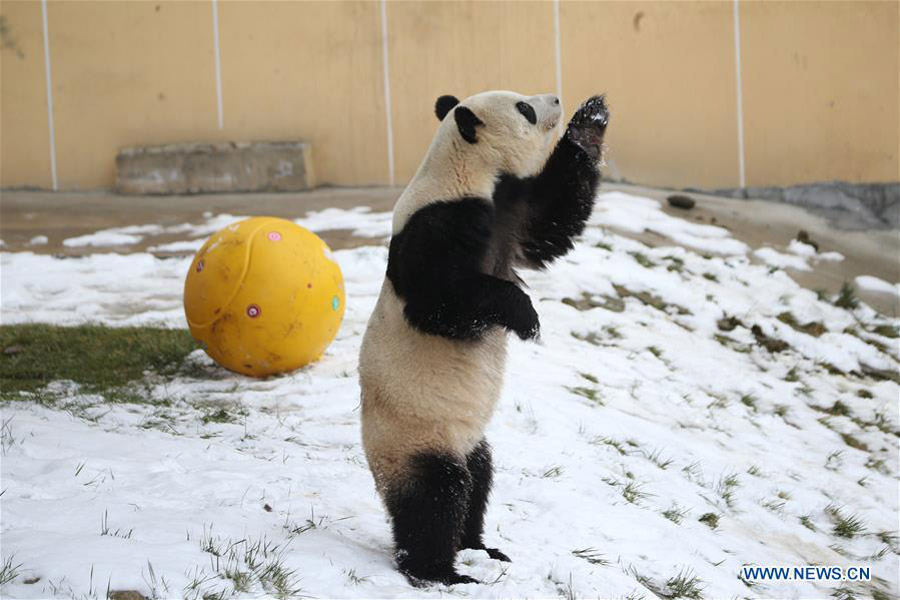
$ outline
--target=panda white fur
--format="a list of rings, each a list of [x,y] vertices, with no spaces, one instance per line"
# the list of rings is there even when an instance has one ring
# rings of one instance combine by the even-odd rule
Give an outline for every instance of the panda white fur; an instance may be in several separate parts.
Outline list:
[[[415,583],[434,581],[449,584],[476,581],[454,571],[454,557],[460,548],[484,549],[493,559],[509,560],[501,551],[485,547],[482,540],[484,514],[492,479],[491,454],[483,433],[502,389],[508,330],[527,340],[538,336],[539,318],[514,271],[515,267],[541,268],[569,250],[590,214],[599,181],[598,166],[608,115],[603,97],[593,97],[580,107],[548,159],[548,149],[561,114],[558,98],[549,94],[529,97],[511,92],[495,91],[478,94],[460,102],[452,96],[441,96],[435,106],[440,125],[422,164],[395,206],[387,274],[362,343],[359,369],[361,390],[363,446],[378,490],[391,517],[398,568]]]

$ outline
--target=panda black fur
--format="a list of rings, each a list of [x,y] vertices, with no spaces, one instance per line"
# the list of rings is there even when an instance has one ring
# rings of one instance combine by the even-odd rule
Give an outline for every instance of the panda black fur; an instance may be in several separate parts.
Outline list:
[[[387,274],[361,346],[360,365],[363,446],[377,487],[392,521],[397,565],[413,582],[432,581],[450,584],[476,581],[455,571],[454,558],[460,548],[483,549],[494,559],[509,560],[501,551],[483,546],[483,521],[492,479],[491,451],[483,435],[502,388],[508,330],[527,340],[539,335],[538,315],[515,273],[515,267],[542,268],[571,249],[591,212],[600,176],[598,166],[609,113],[602,97],[592,97],[579,108],[548,159],[546,154],[561,113],[558,99],[551,95],[527,97],[510,92],[484,92],[460,102],[452,96],[439,97],[435,109],[441,123],[420,168],[395,205]]]

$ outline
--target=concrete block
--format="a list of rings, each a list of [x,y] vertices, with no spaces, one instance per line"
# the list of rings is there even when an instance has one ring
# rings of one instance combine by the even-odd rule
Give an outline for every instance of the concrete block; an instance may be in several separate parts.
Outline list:
[[[121,150],[116,157],[117,176],[116,181],[117,191],[124,194],[182,194],[248,192],[282,192],[308,190],[315,186],[310,144],[302,141],[287,142],[217,143],[193,143],[127,148]]]

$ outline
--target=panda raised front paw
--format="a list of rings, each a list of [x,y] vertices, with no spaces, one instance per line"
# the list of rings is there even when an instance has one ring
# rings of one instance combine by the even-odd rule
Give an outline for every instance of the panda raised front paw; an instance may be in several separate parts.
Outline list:
[[[599,159],[602,151],[603,141],[609,118],[609,111],[603,95],[591,97],[582,104],[571,119],[565,135],[576,145],[583,150],[593,159]]]

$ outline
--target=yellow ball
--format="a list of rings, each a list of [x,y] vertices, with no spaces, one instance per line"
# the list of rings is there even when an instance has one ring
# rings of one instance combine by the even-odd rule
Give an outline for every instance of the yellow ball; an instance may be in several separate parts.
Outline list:
[[[293,370],[318,359],[335,337],[343,316],[345,296],[342,274],[327,245],[315,234],[287,220],[269,217],[255,217],[231,225],[211,236],[195,256],[185,281],[184,307],[191,334],[202,344],[207,354],[223,367],[242,374],[260,377]]]

